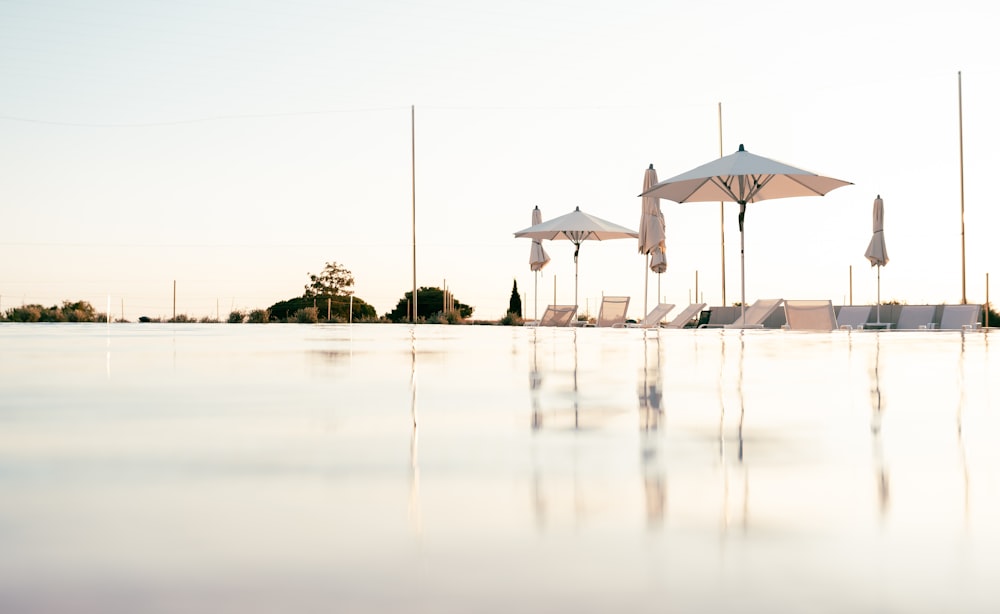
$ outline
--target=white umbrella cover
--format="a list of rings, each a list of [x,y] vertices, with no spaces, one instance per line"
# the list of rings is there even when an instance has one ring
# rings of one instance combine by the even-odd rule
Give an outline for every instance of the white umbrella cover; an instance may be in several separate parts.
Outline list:
[[[877,323],[880,323],[880,269],[889,262],[884,235],[884,202],[878,194],[873,204],[873,234],[864,256],[870,261],[872,267],[878,267],[877,276]]]
[[[541,240],[536,239],[532,241],[529,262],[530,269],[535,273],[534,302],[534,317],[537,321],[537,287],[538,273],[551,259],[542,246]],[[532,225],[536,225],[542,223],[542,215],[537,205],[533,210],[531,220]]]
[[[649,268],[645,271],[644,313],[648,313],[648,274],[650,269],[659,274],[663,273],[667,267],[665,252],[665,221],[660,207],[659,198],[654,196],[642,196],[642,209],[640,221],[638,242],[639,252],[648,256]],[[657,175],[652,163],[644,173],[643,192],[647,191],[658,183]]]
[[[541,240],[536,239],[532,241],[529,261],[530,269],[535,272],[541,270],[551,259],[542,246]],[[533,226],[542,223],[542,216],[539,208],[536,206],[532,212],[531,222]]]

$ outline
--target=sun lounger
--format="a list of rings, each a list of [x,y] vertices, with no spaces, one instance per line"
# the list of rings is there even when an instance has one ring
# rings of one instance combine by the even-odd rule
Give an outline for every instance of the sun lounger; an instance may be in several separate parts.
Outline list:
[[[871,306],[842,306],[837,314],[837,324],[839,328],[847,330],[856,329],[861,329],[866,324],[871,313]]]
[[[630,297],[626,296],[603,296],[598,317],[594,326],[601,327],[624,327],[628,305],[630,301]]]
[[[675,329],[685,328],[694,318],[698,316],[705,307],[707,303],[695,303],[690,305],[681,312],[672,320],[663,327]]]
[[[699,323],[699,328],[722,328],[727,325],[732,324],[740,315],[740,307],[736,306],[713,306],[708,309],[708,313],[707,320]],[[703,314],[702,320],[705,319]]]
[[[763,328],[764,322],[770,315],[776,311],[783,301],[782,299],[759,299],[745,309],[745,313],[740,316],[731,324],[724,327],[736,329],[745,328]]]
[[[558,326],[563,327],[572,325],[574,319],[577,311],[577,305],[548,305],[541,319],[537,322],[525,324],[528,326]]]
[[[898,321],[895,327],[898,330],[934,329],[934,321],[935,306],[931,305],[905,305],[901,308]]]
[[[837,321],[832,302],[828,300],[784,300],[784,309],[788,330],[831,331],[837,329]]]
[[[626,324],[630,327],[647,328],[654,328],[659,327],[667,314],[675,308],[674,304],[660,303],[655,307],[640,321],[634,324]]]
[[[943,309],[940,328],[944,330],[956,330],[981,328],[982,324],[982,305],[974,304],[965,304],[961,305],[945,305]]]

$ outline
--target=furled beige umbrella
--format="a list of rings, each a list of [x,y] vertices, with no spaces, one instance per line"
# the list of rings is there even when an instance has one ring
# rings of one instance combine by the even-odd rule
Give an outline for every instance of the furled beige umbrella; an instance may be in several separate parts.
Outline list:
[[[647,257],[648,267],[646,271],[643,313],[648,313],[648,274],[650,269],[661,275],[667,268],[665,252],[665,221],[660,207],[659,198],[652,196],[643,196],[638,240],[639,252]],[[643,192],[648,190],[658,183],[656,171],[651,163],[644,173]],[[657,297],[659,296],[659,283]]]
[[[532,240],[529,263],[531,269],[534,273],[535,288],[534,289],[534,319],[537,320],[537,285],[538,273],[551,259],[544,249],[539,239]],[[536,225],[542,223],[542,215],[537,205],[533,210],[531,221],[532,225]]]
[[[516,232],[514,236],[520,238],[528,238],[540,240],[570,240],[574,245],[575,281],[574,304],[579,305],[578,298],[578,257],[581,244],[586,240],[595,240],[600,241],[627,238],[638,238],[638,233],[627,228],[585,213],[577,207],[574,211],[550,220]]]
[[[770,159],[747,152],[741,143],[737,152],[702,165],[682,174],[660,182],[640,195],[664,198],[680,203],[730,201],[740,204],[739,225],[741,244],[741,302],[744,311],[746,306],[745,288],[744,221],[747,204],[764,200],[805,196],[822,196],[836,188],[853,184],[849,182],[823,176]]]
[[[872,267],[877,267],[877,323],[880,323],[880,269],[889,262],[885,241],[883,228],[884,226],[884,205],[880,195],[877,195],[873,205],[873,234],[864,256],[870,261]]]

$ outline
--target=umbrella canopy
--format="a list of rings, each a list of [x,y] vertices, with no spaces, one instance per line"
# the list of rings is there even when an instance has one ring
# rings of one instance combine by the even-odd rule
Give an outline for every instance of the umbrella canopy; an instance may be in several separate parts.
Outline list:
[[[544,249],[539,238],[532,241],[529,261],[530,269],[536,272],[542,269],[551,259]],[[531,222],[533,226],[542,223],[542,216],[539,208],[536,206],[532,212]]]
[[[587,240],[603,241],[607,240],[629,238],[638,238],[638,233],[627,228],[585,213],[578,207],[572,212],[515,232],[514,236],[518,238],[529,238],[537,240],[568,240],[575,245],[574,260],[576,271],[576,280],[574,301],[578,306],[578,257],[581,244]]]
[[[837,188],[852,184],[848,182],[824,176],[747,152],[741,143],[737,152],[712,161],[684,173],[658,183],[639,195],[661,197],[680,203],[730,201],[740,204],[739,225],[741,236],[741,303],[745,305],[744,221],[747,204],[764,200],[805,196],[821,196]]]
[[[873,206],[873,234],[868,247],[865,253],[865,257],[870,261],[872,267],[878,266],[877,277],[877,315],[876,322],[880,324],[880,269],[889,262],[884,236],[883,228],[884,222],[884,204],[879,194],[875,200]]]

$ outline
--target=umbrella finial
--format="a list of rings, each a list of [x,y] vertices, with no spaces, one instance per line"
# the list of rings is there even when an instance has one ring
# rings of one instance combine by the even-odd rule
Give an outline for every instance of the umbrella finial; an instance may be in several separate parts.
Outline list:
[[[742,143],[739,146],[739,147],[738,151],[743,152],[741,151],[745,151],[744,146]]]
[[[649,170],[654,170],[654,167],[652,163],[649,166]]]
[[[879,199],[881,198],[879,193],[876,198]]]

